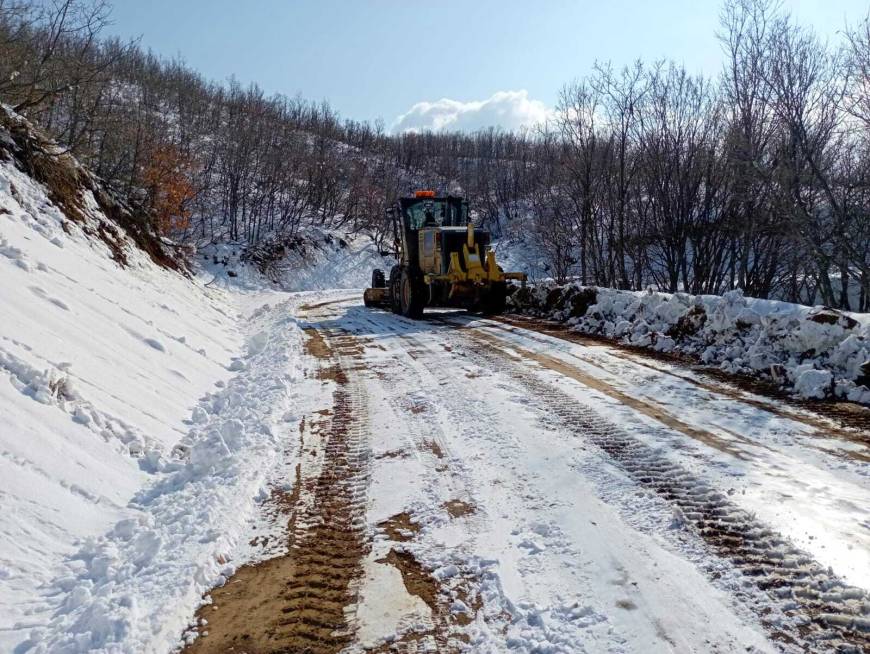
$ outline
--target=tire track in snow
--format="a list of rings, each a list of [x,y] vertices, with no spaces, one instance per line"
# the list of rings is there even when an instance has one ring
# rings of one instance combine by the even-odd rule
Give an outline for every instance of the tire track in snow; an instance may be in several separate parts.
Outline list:
[[[870,598],[865,590],[847,584],[746,512],[733,504],[728,498],[582,403],[537,375],[529,364],[535,354],[512,343],[500,343],[472,330],[463,330],[471,345],[464,354],[518,380],[559,424],[561,429],[597,446],[638,483],[675,506],[716,554],[728,560],[745,575],[747,582],[766,594],[788,619],[780,623],[763,613],[759,618],[774,639],[805,651],[822,652],[870,652]],[[520,356],[513,356],[499,346],[513,349]]]
[[[609,338],[605,336],[574,331],[562,323],[520,315],[506,315],[490,318],[496,323],[500,323],[506,331],[517,329],[527,333],[537,332],[563,341],[608,348],[608,354],[682,380],[714,393],[726,396],[779,416],[805,424],[816,431],[811,436],[824,439],[833,436],[870,448],[870,408],[850,402],[800,398],[770,382],[741,375],[732,374],[713,366],[699,364],[686,355],[658,351]],[[840,454],[868,462],[868,455],[847,451]],[[688,369],[698,377],[682,374],[669,367],[676,366]],[[665,367],[653,365],[653,361],[661,363]]]
[[[211,592],[211,602],[196,613],[203,635],[184,651],[195,654],[240,651],[276,652],[287,651],[326,654],[338,653],[354,640],[354,617],[363,559],[369,548],[365,517],[369,462],[367,415],[367,394],[352,372],[361,349],[355,338],[329,330],[308,329],[307,352],[320,361],[316,374],[322,379],[333,381],[332,408],[312,417],[321,440],[314,445],[322,449],[318,473],[310,478],[299,477],[289,498],[289,551],[285,555],[241,568],[221,587]]]

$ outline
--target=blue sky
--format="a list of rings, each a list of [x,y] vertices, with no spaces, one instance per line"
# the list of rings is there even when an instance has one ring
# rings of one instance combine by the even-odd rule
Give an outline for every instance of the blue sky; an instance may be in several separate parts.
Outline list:
[[[721,4],[716,0],[525,0],[248,0],[113,0],[113,33],[123,37],[141,37],[142,45],[166,57],[179,56],[210,79],[225,80],[233,75],[243,83],[256,82],[268,92],[328,101],[345,117],[363,120],[383,119],[387,127],[446,126],[471,129],[493,122],[512,128],[553,106],[563,84],[588,73],[596,59],[622,65],[638,58],[648,61],[666,57],[683,63],[693,72],[717,73],[721,64],[721,51],[715,36]],[[832,41],[847,21],[853,22],[868,12],[867,0],[784,0],[785,9]]]

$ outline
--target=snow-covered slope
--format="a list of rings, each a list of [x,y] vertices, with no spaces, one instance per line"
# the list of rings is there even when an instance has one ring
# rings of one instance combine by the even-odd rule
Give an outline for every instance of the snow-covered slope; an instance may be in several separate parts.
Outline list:
[[[235,310],[222,294],[154,264],[150,257],[131,245],[120,245],[128,265],[122,268],[114,258],[119,253],[85,232],[105,220],[89,191],[83,189],[83,201],[92,220],[72,221],[48,198],[48,190],[9,161],[0,161],[0,452],[0,499],[0,651],[11,651],[31,634],[36,641],[65,589],[77,591],[62,601],[85,604],[89,585],[62,580],[83,540],[106,533],[117,523],[138,513],[129,503],[133,495],[160,477],[174,445],[187,434],[185,422],[199,398],[229,377],[228,362],[241,349]]]
[[[336,289],[360,289],[369,286],[373,269],[379,268],[388,273],[395,260],[381,256],[374,243],[368,236],[340,234],[315,228],[308,231],[295,249],[289,249],[278,265],[264,273],[254,262],[244,260],[245,248],[240,244],[211,244],[198,248],[198,265],[212,277],[208,281],[209,285],[224,288],[251,290],[261,289],[270,277],[274,288],[290,292]]]
[[[357,289],[364,288],[370,285],[373,268],[379,268],[388,273],[393,261],[389,258],[382,257],[372,241],[367,236],[355,236],[338,241],[332,238],[324,247],[317,249],[308,260],[290,257],[290,265],[282,281],[282,289],[289,291],[297,291],[350,288]]]

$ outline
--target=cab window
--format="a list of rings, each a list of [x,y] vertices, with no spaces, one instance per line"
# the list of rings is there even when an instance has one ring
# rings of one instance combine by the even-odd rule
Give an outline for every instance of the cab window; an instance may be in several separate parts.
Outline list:
[[[427,201],[417,203],[408,207],[407,212],[409,221],[409,225],[411,229],[417,230],[425,226],[440,226],[444,224],[450,224],[448,214],[449,208],[445,202],[433,201]]]

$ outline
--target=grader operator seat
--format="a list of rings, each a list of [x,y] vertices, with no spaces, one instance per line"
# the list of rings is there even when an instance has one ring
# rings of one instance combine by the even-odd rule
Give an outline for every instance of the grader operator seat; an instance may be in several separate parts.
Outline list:
[[[439,224],[436,220],[434,207],[433,207],[431,202],[427,202],[424,207],[424,220],[423,227],[435,227],[439,225]],[[440,211],[440,215],[443,221],[444,212],[442,207]]]

